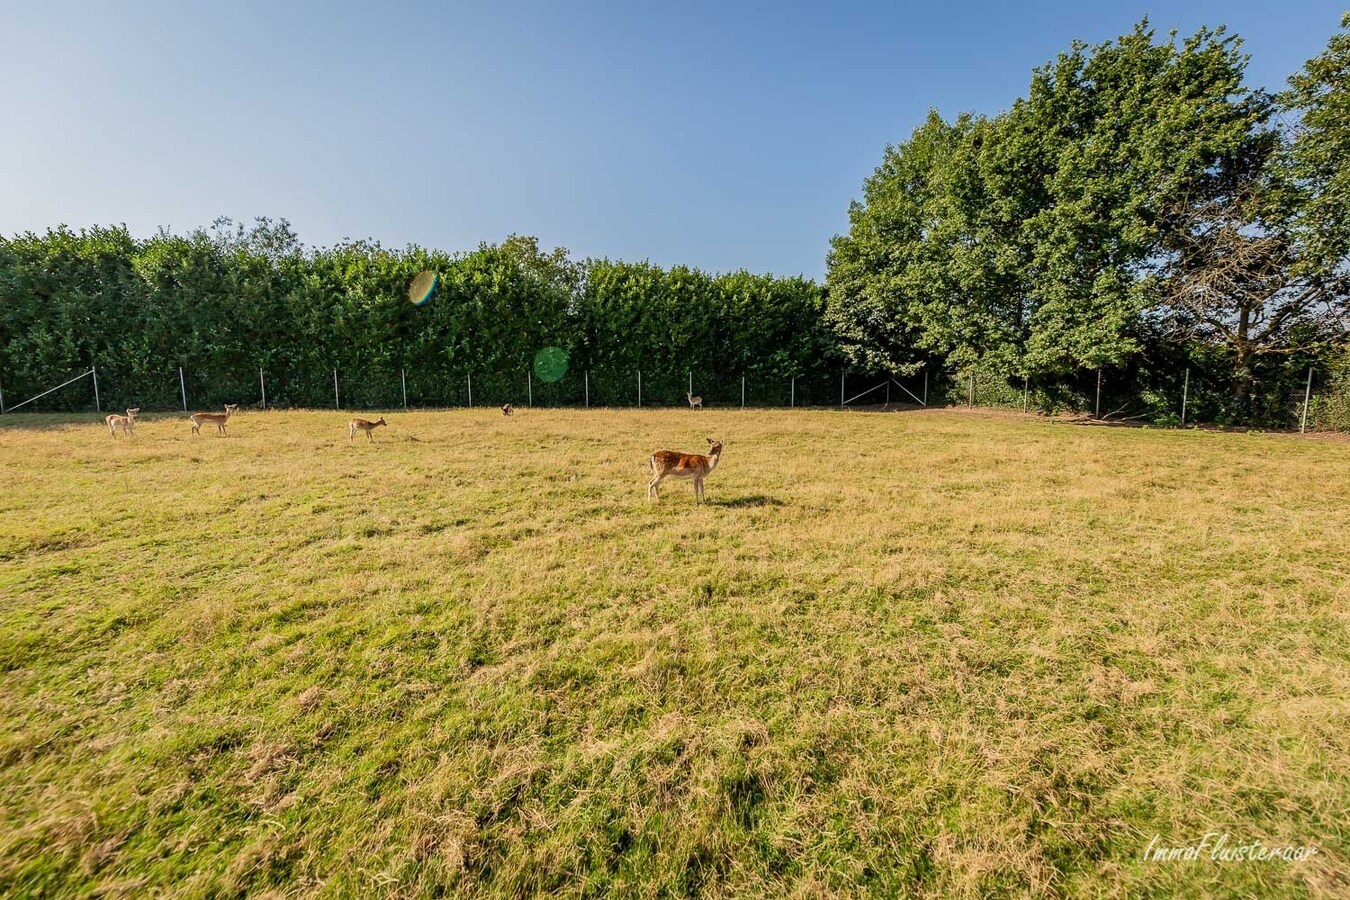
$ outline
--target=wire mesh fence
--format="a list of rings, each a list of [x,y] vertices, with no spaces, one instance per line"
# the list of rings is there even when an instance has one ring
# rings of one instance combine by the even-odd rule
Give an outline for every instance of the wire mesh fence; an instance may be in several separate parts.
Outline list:
[[[124,366],[113,363],[33,379],[0,375],[0,410],[30,412],[104,412],[139,406],[145,412],[196,411],[237,403],[248,408],[315,408],[362,410],[513,406],[520,407],[683,407],[697,397],[702,408],[823,408],[980,406],[1049,413],[1073,411],[1107,420],[1176,425],[1222,422],[1234,417],[1234,383],[1200,367],[1142,374],[1126,369],[1083,370],[1049,379],[1004,377],[972,370],[924,369],[910,376],[842,371],[833,374],[709,377],[695,369],[682,372],[572,368],[556,380],[542,380],[529,368],[491,372],[415,369],[375,366],[358,369],[269,366],[225,370],[199,370],[190,365]],[[1349,402],[1309,370],[1302,379],[1294,372],[1255,380],[1240,401],[1246,414],[1272,427],[1346,427],[1337,416]]]

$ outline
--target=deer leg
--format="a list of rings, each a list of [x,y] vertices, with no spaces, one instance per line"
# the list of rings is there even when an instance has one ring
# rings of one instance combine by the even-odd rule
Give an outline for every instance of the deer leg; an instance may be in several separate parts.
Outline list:
[[[371,431],[367,431],[368,442],[373,443],[373,428]]]
[[[659,485],[662,480],[661,476],[655,474],[648,484],[648,489],[647,496],[649,500],[654,496],[659,500]]]

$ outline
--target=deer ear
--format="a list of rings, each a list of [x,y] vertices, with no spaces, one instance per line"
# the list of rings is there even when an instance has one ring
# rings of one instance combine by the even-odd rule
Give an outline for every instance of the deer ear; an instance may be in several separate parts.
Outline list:
[[[712,438],[706,438],[707,442],[711,445],[715,443]]]

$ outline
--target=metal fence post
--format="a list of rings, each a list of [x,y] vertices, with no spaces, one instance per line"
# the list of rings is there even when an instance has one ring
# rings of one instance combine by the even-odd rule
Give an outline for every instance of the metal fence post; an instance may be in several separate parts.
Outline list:
[[[91,373],[93,377],[93,385],[95,394],[96,406],[96,411],[101,412],[101,403],[99,393],[97,374],[95,365],[91,365]]]
[[[260,366],[260,383],[262,406],[263,411],[267,409],[267,404],[264,369]]]
[[[585,406],[589,408],[589,374],[588,370],[584,372],[584,388]]]
[[[1305,433],[1310,396],[1311,387],[1313,376],[1313,369],[1310,365],[1305,393],[1305,402],[1304,402],[1300,429],[1300,433]]]
[[[692,371],[689,371],[688,376],[688,386],[689,384],[688,391],[689,395],[692,396]]]
[[[188,407],[186,396],[184,371],[181,365],[178,369],[180,377],[180,390],[182,399],[183,411],[187,413]]]
[[[527,369],[527,408],[532,407],[532,372]]]
[[[473,406],[472,399],[472,390],[471,373],[467,373],[466,376],[468,399],[468,406],[471,410]]]
[[[845,407],[845,373],[841,371],[840,387],[841,385],[840,396],[841,398],[840,405],[841,410]]]
[[[790,397],[790,407],[795,408],[795,376],[792,376],[791,380]]]
[[[1094,418],[1100,418],[1100,403],[1101,395],[1102,371],[1099,366],[1098,372]]]
[[[1189,376],[1189,367],[1186,367],[1183,386],[1183,396],[1181,410],[1181,416],[1180,425],[1184,427],[1186,419],[1188,396]]]
[[[402,389],[403,407],[406,412],[407,406],[406,374],[404,369],[400,369]]]
[[[642,403],[642,384],[640,368],[637,372],[637,404],[640,409]]]
[[[1024,376],[1024,413],[1028,412],[1029,388],[1029,380],[1027,376]]]
[[[741,380],[741,406],[743,410],[745,407],[745,394],[746,386],[745,377],[743,376]]]
[[[927,408],[928,396],[928,373],[925,365],[924,372],[923,399],[923,405]]]
[[[338,387],[338,377],[337,370],[335,367],[333,370],[334,385],[335,401],[335,409],[340,409],[340,399]]]
[[[973,408],[974,405],[974,387],[973,370],[969,376],[969,398],[968,405]]]

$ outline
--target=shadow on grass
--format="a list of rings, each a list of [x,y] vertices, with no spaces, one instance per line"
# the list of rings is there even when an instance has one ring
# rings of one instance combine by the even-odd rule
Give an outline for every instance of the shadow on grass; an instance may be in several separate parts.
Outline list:
[[[777,498],[762,494],[750,494],[728,499],[709,499],[704,502],[708,505],[733,508],[781,507],[787,504]]]

